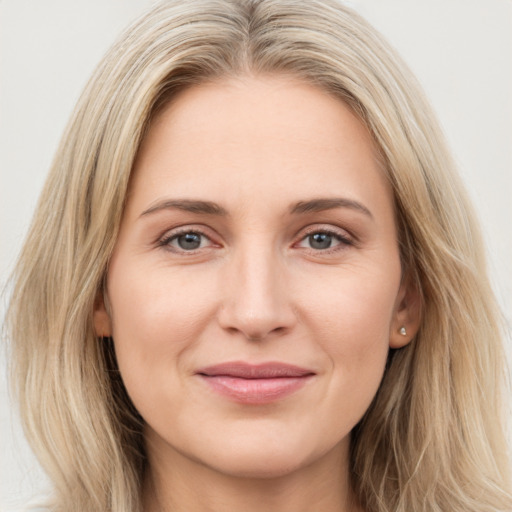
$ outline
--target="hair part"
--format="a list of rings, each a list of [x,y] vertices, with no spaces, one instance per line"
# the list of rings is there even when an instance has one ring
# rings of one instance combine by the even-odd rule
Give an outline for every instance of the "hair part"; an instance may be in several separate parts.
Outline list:
[[[500,390],[505,375],[500,316],[487,279],[482,244],[475,217],[431,109],[412,74],[383,38],[357,14],[333,0],[169,0],[160,3],[129,27],[99,65],[77,105],[58,150],[13,277],[14,289],[6,321],[13,355],[12,377],[27,435],[38,458],[55,485],[54,511],[138,511],[145,463],[141,421],[121,383],[111,342],[99,342],[93,330],[92,311],[103,284],[123,213],[132,168],[139,147],[152,119],[181,90],[208,81],[243,75],[288,74],[311,83],[348,104],[369,129],[381,154],[382,167],[394,191],[402,265],[422,296],[422,327],[409,346],[391,351],[382,383],[373,403],[352,435],[351,462],[354,489],[368,512],[460,511],[493,512],[512,509]]]

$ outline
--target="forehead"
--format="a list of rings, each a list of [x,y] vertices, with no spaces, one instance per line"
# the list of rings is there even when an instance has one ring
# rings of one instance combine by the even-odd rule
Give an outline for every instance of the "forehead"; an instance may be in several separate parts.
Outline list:
[[[210,144],[229,142],[239,143],[245,147],[256,146],[261,150],[267,148],[272,141],[278,143],[285,138],[303,142],[311,140],[318,149],[333,143],[337,132],[343,131],[346,144],[354,144],[363,138],[375,157],[378,152],[367,128],[343,101],[319,87],[289,75],[244,75],[236,77],[224,78],[187,88],[174,96],[152,121],[149,135],[143,143],[143,149],[148,143],[148,138],[156,139],[155,132],[163,133],[162,124],[166,124],[167,135],[186,138],[190,134],[207,134]],[[316,132],[312,141],[312,128]]]
[[[333,193],[345,195],[366,195],[369,201],[384,193],[386,200],[391,201],[391,193],[379,165],[378,152],[369,131],[345,103],[319,88],[289,76],[244,76],[220,80],[191,87],[181,92],[155,117],[141,146],[134,169],[131,198],[147,202],[164,193],[226,201],[230,196],[280,198],[283,202],[295,195],[325,196]]]

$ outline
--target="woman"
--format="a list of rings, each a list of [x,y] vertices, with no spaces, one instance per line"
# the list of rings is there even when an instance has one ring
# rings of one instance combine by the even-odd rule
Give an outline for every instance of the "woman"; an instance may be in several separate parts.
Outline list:
[[[485,276],[483,252],[473,215],[430,110],[410,73],[378,34],[354,13],[332,1],[213,1],[163,2],[128,29],[97,70],[80,101],[57,156],[17,269],[9,322],[14,360],[13,373],[29,439],[55,485],[54,510],[320,510],[324,511],[511,510],[499,388],[504,375],[499,316]]]

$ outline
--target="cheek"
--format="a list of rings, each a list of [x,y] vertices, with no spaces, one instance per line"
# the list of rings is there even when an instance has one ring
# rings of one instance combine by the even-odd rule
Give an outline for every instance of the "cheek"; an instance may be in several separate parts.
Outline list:
[[[323,280],[330,285],[311,293],[313,281],[305,286],[301,308],[305,317],[312,323],[312,336],[316,332],[323,333],[322,337],[332,343],[329,352],[347,351],[355,354],[373,349],[383,344],[388,346],[390,329],[395,309],[395,305],[400,279],[400,269],[389,266],[378,273],[374,269],[364,272],[359,268],[336,273]]]
[[[165,386],[179,373],[174,371],[185,358],[187,352],[193,349],[214,307],[214,289],[207,286],[208,280],[203,279],[200,275],[191,276],[186,272],[175,272],[171,269],[162,268],[148,269],[135,268],[127,262],[118,259],[111,266],[109,274],[109,297],[112,307],[112,330],[119,367],[128,391],[142,389],[149,394],[153,386],[156,390],[159,384]]]
[[[328,357],[332,379],[326,398],[332,405],[344,404],[342,415],[350,410],[353,424],[357,423],[370,404],[378,388],[383,375],[389,349],[389,336],[399,281],[399,272],[378,276],[373,273],[368,273],[368,277],[363,279],[359,271],[352,274],[348,273],[336,280],[329,279],[330,286],[322,292],[310,294],[302,309],[309,325],[310,334]]]

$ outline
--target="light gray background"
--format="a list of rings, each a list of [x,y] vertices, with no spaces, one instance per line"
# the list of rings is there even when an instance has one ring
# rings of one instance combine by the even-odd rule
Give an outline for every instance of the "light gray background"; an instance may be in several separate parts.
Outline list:
[[[512,0],[354,0],[347,3],[358,10],[383,32],[408,62],[421,81],[439,116],[463,176],[476,203],[488,246],[491,273],[496,292],[509,320],[512,314]],[[0,0],[0,284],[5,282],[21,244],[45,176],[65,124],[82,88],[95,65],[123,27],[154,1],[148,0]],[[5,379],[5,363],[2,357],[0,376],[0,510],[12,510],[44,487],[44,479],[21,434],[19,424],[9,402]]]

